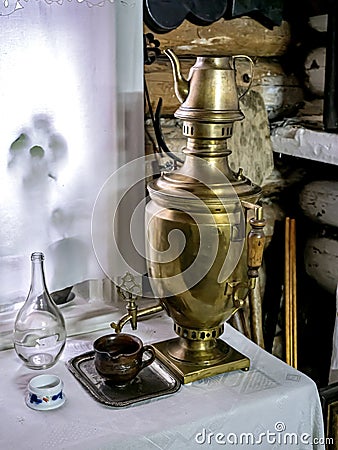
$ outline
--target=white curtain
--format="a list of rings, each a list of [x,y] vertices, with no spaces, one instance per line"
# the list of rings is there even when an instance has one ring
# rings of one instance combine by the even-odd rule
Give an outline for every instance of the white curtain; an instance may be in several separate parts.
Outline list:
[[[101,1],[71,0],[28,0],[10,1],[4,0],[0,8],[0,256],[0,308],[21,300],[28,291],[30,275],[30,254],[34,251],[45,251],[47,280],[51,292],[88,279],[98,279],[104,276],[94,252],[91,237],[91,217],[95,200],[104,182],[121,164],[143,154],[143,99],[142,2],[130,0]],[[102,238],[106,237],[104,224]]]

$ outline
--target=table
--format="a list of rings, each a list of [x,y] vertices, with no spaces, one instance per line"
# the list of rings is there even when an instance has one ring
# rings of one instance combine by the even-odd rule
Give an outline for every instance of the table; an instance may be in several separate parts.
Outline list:
[[[95,401],[69,371],[64,362],[73,356],[90,350],[93,341],[97,336],[110,333],[110,328],[93,333],[69,338],[62,359],[53,367],[43,372],[53,373],[62,378],[67,399],[61,408],[44,412],[31,410],[25,404],[24,397],[28,381],[38,373],[24,367],[12,349],[0,351],[0,410],[1,414],[0,431],[0,448],[21,450],[71,449],[75,450],[150,449],[178,449],[217,448],[243,442],[240,448],[252,448],[254,443],[258,448],[323,449],[324,434],[321,407],[316,386],[308,377],[267,353],[226,323],[223,339],[251,359],[251,369],[247,372],[237,371],[216,376],[184,385],[174,394],[124,408],[109,408]],[[171,319],[163,313],[140,323],[135,332],[146,344],[174,336]],[[127,325],[123,332],[132,332]]]

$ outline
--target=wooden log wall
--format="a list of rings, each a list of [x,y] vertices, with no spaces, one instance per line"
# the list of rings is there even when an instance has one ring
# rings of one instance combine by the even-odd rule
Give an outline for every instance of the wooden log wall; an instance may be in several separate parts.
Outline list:
[[[287,22],[283,22],[279,27],[274,27],[273,30],[269,30],[254,20],[248,17],[237,18],[239,19],[226,20],[222,19],[208,26],[197,26],[185,21],[176,29],[168,33],[160,34],[156,36],[161,42],[162,49],[171,48],[181,55],[212,55],[223,54],[232,55],[245,53],[250,56],[280,56],[286,53],[290,40],[290,28]],[[145,32],[152,32],[146,26]]]

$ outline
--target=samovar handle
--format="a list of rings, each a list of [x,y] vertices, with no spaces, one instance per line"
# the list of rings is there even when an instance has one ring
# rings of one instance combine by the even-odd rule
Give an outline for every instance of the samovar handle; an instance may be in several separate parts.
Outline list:
[[[245,55],[235,55],[232,57],[233,61],[233,65],[235,72],[236,70],[236,59],[245,59],[249,61],[250,65],[250,71],[249,78],[250,76],[250,81],[246,89],[238,98],[240,99],[248,92],[251,87],[253,81],[254,67],[254,63],[252,59],[249,56]]]
[[[251,338],[255,343],[264,348],[264,341],[262,319],[262,302],[259,285],[256,281],[260,275],[258,271],[262,264],[264,248],[265,246],[265,235],[263,229],[266,223],[263,217],[263,208],[259,205],[244,201],[242,201],[243,208],[254,210],[254,216],[249,220],[251,228],[247,238],[247,255],[249,290],[248,295],[249,299],[250,321]]]
[[[242,201],[242,206],[247,209],[250,209],[254,211],[254,216],[249,220],[251,227],[251,229],[247,237],[247,259],[249,283],[249,289],[254,289],[255,285],[255,280],[259,275],[258,271],[262,264],[262,263],[266,237],[265,239],[264,229],[266,222],[263,216],[263,209],[261,206],[246,201]]]
[[[259,274],[258,271],[262,264],[264,248],[266,238],[263,229],[265,226],[266,222],[262,214],[263,209],[260,207],[255,208],[255,216],[249,220],[251,226],[251,230],[248,235],[247,242],[248,240],[248,275],[250,279],[254,279],[258,277]],[[252,283],[252,284],[254,288],[254,283]]]

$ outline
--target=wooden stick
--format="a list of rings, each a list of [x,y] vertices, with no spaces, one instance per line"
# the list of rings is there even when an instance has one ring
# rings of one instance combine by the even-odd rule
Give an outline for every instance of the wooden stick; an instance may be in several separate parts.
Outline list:
[[[285,304],[285,359],[287,363],[296,368],[298,364],[297,347],[297,281],[296,258],[296,220],[286,217],[285,224]]]
[[[293,345],[292,353],[293,359],[292,364],[294,368],[297,368],[298,363],[297,352],[297,281],[296,273],[297,275],[296,264],[296,224],[295,219],[291,219],[291,227],[290,231],[291,241],[291,253],[292,257],[291,262],[292,271],[290,275],[292,292],[292,347]]]
[[[293,267],[293,238],[291,230],[291,224],[292,220],[290,217],[288,222],[289,228],[289,243],[288,241],[289,249],[289,283],[288,287],[289,291],[289,325],[290,327],[288,331],[290,338],[290,364],[292,367],[294,362],[293,347],[293,290],[292,285],[293,277],[292,279]]]
[[[264,348],[264,341],[262,325],[262,300],[260,292],[260,280],[257,276],[256,280],[255,287],[249,290],[250,317],[251,331],[251,339],[258,345],[262,348]]]
[[[284,289],[285,311],[285,359],[287,364],[291,364],[291,350],[290,327],[290,266],[290,249],[289,245],[290,237],[290,218],[286,216],[285,223],[285,272],[284,276],[285,278]]]

